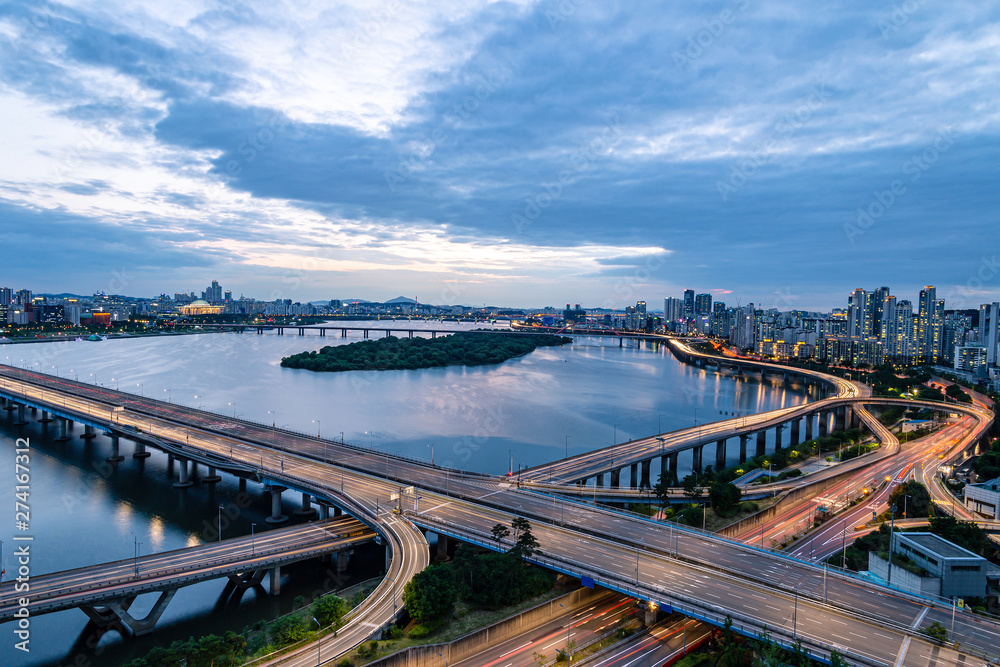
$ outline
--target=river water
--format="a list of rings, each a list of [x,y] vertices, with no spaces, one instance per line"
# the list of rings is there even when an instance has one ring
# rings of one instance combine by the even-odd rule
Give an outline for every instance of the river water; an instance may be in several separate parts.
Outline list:
[[[636,438],[721,419],[737,413],[753,413],[799,404],[808,399],[804,387],[722,375],[679,363],[664,345],[585,338],[560,348],[543,348],[498,366],[325,374],[279,367],[283,355],[361,340],[360,329],[347,338],[247,333],[206,334],[79,342],[0,345],[0,361],[118,389],[357,444],[457,468],[497,474]],[[142,555],[215,540],[220,504],[224,507],[223,537],[264,530],[268,498],[253,484],[241,497],[235,480],[225,475],[218,485],[197,484],[184,492],[172,488],[168,457],[157,452],[144,462],[130,457],[131,446],[122,440],[123,463],[110,468],[105,462],[110,442],[101,435],[88,445],[77,436],[68,444],[51,443],[51,435],[35,422],[19,429],[0,413],[0,437],[7,455],[8,482],[0,485],[0,506],[10,508],[0,520],[7,580],[13,570],[14,438],[27,437],[31,443],[32,574],[40,574],[134,556],[137,542]],[[290,572],[277,599],[255,590],[234,601],[220,600],[225,581],[211,581],[179,590],[151,636],[124,642],[113,632],[97,640],[81,610],[69,610],[32,619],[31,654],[13,649],[12,624],[0,625],[0,665],[119,664],[175,639],[242,627],[290,608],[296,595],[312,596],[325,573],[308,564]],[[354,580],[376,575],[382,567],[378,555],[359,553],[350,568]],[[455,323],[396,322],[394,326],[469,329],[474,325]],[[140,597],[134,609],[148,608],[153,600]],[[364,322],[356,325],[386,327],[386,323]],[[691,464],[682,454],[680,472]]]

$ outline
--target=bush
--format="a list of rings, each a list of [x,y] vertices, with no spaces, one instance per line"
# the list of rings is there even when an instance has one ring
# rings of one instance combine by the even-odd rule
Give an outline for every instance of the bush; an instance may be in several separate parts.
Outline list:
[[[408,637],[415,639],[420,639],[425,637],[429,635],[430,631],[427,627],[421,624],[417,624],[410,629],[408,633]]]
[[[309,628],[301,618],[296,616],[283,616],[274,621],[271,625],[269,631],[271,639],[277,647],[283,647],[294,643],[308,636]]]

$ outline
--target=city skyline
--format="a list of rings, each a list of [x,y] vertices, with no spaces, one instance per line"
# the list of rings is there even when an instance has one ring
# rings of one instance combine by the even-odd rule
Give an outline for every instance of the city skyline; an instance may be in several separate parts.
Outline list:
[[[241,284],[247,292],[308,302],[339,294],[374,300],[403,291],[429,303],[499,303],[527,307],[593,295],[594,305],[622,309],[640,299],[655,303],[696,283],[715,296],[805,310],[839,308],[847,276],[854,286],[888,284],[911,296],[928,284],[970,308],[1000,299],[1000,265],[989,241],[996,226],[997,156],[997,9],[968,3],[941,8],[918,3],[905,9],[846,3],[837,11],[807,12],[792,4],[766,8],[746,0],[685,7],[547,2],[414,5],[391,1],[331,7],[190,3],[170,10],[130,3],[0,7],[2,112],[8,128],[0,190],[0,241],[9,281],[52,292],[72,283],[82,292],[158,294],[180,284]]]

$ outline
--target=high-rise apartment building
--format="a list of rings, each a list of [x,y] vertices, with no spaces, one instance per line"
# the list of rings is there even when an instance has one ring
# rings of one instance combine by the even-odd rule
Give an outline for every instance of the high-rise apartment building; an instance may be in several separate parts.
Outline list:
[[[712,314],[712,295],[708,293],[705,293],[696,295],[695,300],[695,314],[699,316],[706,316]]]
[[[862,288],[856,288],[849,297],[848,320],[848,335],[852,338],[864,338],[871,335],[871,295]]]
[[[684,318],[684,305],[683,300],[673,297],[666,297],[664,303],[664,317],[667,324],[675,324]]]
[[[684,308],[684,318],[688,319],[694,316],[695,312],[695,294],[693,289],[686,289],[683,294]]]
[[[998,344],[1000,344],[1000,336],[998,336],[998,322],[1000,322],[1000,301],[981,305],[979,315],[978,337],[979,345],[986,349],[986,365],[995,367],[998,363]]]

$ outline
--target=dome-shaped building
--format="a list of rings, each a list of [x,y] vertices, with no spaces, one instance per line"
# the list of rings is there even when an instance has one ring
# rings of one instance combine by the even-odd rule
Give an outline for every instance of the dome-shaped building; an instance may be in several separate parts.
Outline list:
[[[202,299],[197,299],[188,304],[178,307],[177,312],[181,315],[196,315],[217,314],[222,313],[224,307],[213,305]]]

